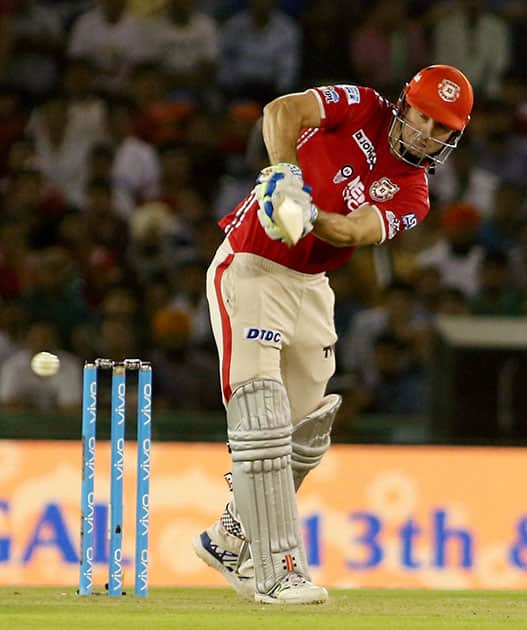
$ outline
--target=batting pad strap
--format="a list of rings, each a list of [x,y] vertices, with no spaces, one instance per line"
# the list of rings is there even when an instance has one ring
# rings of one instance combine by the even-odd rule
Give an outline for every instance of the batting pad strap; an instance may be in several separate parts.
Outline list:
[[[276,429],[261,431],[235,431],[229,432],[229,438],[232,454],[232,461],[252,461],[256,460],[282,457],[291,455],[291,440],[292,426],[285,429]]]
[[[245,383],[234,391],[227,408],[228,435],[232,453],[233,465],[232,476],[234,497],[254,563],[257,591],[267,593],[287,572],[296,571],[309,578],[297,508],[291,465],[291,442],[292,426],[289,403],[284,386],[278,381],[263,379]]]
[[[334,393],[323,398],[321,405],[310,414],[303,419],[294,427],[292,441],[292,467],[296,490],[309,471],[315,468],[320,462],[332,442],[330,437],[332,425],[342,401],[342,397]]]

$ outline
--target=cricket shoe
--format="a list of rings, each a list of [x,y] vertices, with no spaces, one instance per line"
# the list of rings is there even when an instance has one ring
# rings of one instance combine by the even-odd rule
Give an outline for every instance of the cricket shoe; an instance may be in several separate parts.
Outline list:
[[[287,574],[267,593],[256,592],[254,598],[256,602],[271,604],[318,604],[325,603],[328,599],[328,591],[323,587],[317,586],[308,580],[301,574],[292,572]]]
[[[217,538],[214,534],[217,529],[217,523],[193,538],[192,544],[196,555],[210,567],[220,572],[238,594],[247,599],[254,601],[255,593],[255,587],[254,568],[250,559],[242,561],[241,557],[242,553],[242,544],[238,551],[226,550],[221,542],[215,542],[211,537]]]

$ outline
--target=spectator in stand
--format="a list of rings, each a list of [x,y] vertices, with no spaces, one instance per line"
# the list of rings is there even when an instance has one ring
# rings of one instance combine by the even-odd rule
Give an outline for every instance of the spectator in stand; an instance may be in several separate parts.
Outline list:
[[[141,357],[145,356],[136,335],[137,329],[135,325],[123,311],[123,316],[103,316],[97,328],[92,357],[111,357],[118,362],[128,358]],[[101,409],[110,409],[112,390],[110,372],[102,373],[98,383],[98,403]],[[127,382],[126,401],[126,411],[127,417],[133,417],[137,408],[137,383],[131,379]],[[109,429],[109,414],[102,416],[98,425],[105,434]]]
[[[220,176],[225,169],[226,158],[224,148],[220,143],[224,136],[222,128],[218,132],[218,125],[222,124],[221,120],[202,108],[195,111],[187,120],[184,129],[183,145],[191,164],[191,173],[194,184],[193,188],[198,188],[203,197],[208,201]]]
[[[193,346],[191,341],[192,317],[186,310],[171,307],[159,310],[152,318],[152,337],[155,345],[151,357],[152,365],[155,375],[155,397],[162,408],[169,409],[190,409],[208,411],[221,409],[221,402],[217,389],[219,385],[219,371],[215,354],[205,352]]]
[[[72,136],[76,138],[78,142],[91,146],[95,143],[101,142],[106,139],[105,118],[105,107],[103,99],[96,93],[95,86],[97,74],[94,66],[90,61],[81,57],[68,60],[65,66],[62,84],[64,93],[68,104],[68,126]]]
[[[424,267],[413,272],[412,283],[415,288],[415,292],[418,314],[419,319],[425,322],[433,321],[439,310],[443,296],[443,288],[440,271],[435,267]]]
[[[133,357],[144,348],[143,342],[147,334],[146,330],[147,324],[141,302],[141,294],[137,287],[131,288],[131,281],[125,284],[116,285],[108,289],[100,309],[100,322],[101,330],[110,323],[114,322],[125,325],[131,332],[126,334],[130,338],[125,340],[121,349],[117,341],[113,342],[115,354],[100,355],[100,356],[123,357]],[[131,346],[129,352],[125,352],[126,344]]]
[[[158,202],[151,202],[137,207],[130,220],[130,233],[131,239],[127,254],[128,263],[143,285],[148,283],[151,277],[167,274],[179,262],[194,255],[195,251],[193,232],[188,223],[172,212],[166,204]]]
[[[388,332],[380,335],[374,341],[374,379],[369,387],[359,384],[353,394],[356,404],[356,410],[363,413],[371,413],[397,415],[422,414],[428,411],[429,398],[427,373],[414,358],[411,346],[396,336]]]
[[[441,204],[447,204],[457,201],[466,201],[468,196],[472,195],[472,190],[473,186],[472,182],[474,167],[475,156],[473,146],[468,137],[464,143],[458,147],[459,151],[454,152],[451,157],[446,163],[436,170],[435,176],[430,178],[430,187],[431,195]],[[487,186],[481,196],[487,198]]]
[[[12,21],[13,0],[0,0],[0,76],[4,77],[11,53],[13,36]]]
[[[494,197],[501,182],[520,187],[525,184],[525,174],[527,170],[527,142],[522,134],[521,101],[524,88],[518,83],[514,89],[507,79],[507,99],[489,100],[483,103],[474,111],[469,142],[465,142],[446,164],[438,168],[436,175],[430,179],[430,188],[441,202],[463,201],[475,204],[483,217],[489,216],[494,210]]]
[[[112,168],[112,177],[114,196],[114,205],[124,219],[128,220],[138,204],[158,198],[160,181],[160,169],[159,158],[155,148],[137,137],[133,125],[133,103],[125,97],[114,97],[108,101],[108,128],[115,153]]]
[[[268,164],[268,160],[263,142],[262,131],[262,121],[260,117],[252,126],[245,144],[244,156],[240,155],[238,160],[228,160],[223,174],[219,177],[212,202],[214,215],[219,220],[228,213],[228,209],[235,206],[238,200],[250,191],[254,183],[254,172],[260,171]]]
[[[30,248],[41,248],[57,242],[57,228],[66,210],[61,199],[53,196],[45,189],[41,173],[30,165],[10,171],[5,184],[5,190],[1,200],[3,208],[3,222],[16,225],[20,229]]]
[[[141,306],[137,294],[128,286],[124,284],[114,286],[109,289],[100,308],[102,320],[121,321],[134,326],[139,326],[139,322]]]
[[[493,209],[491,213],[482,224],[479,231],[478,240],[486,251],[500,253],[506,256],[516,244],[518,235],[518,228],[521,221],[522,205],[526,199],[526,186],[518,186],[502,180],[495,189]]]
[[[15,299],[0,299],[0,367],[10,357],[22,349],[28,325],[27,316],[19,300]]]
[[[523,293],[527,305],[527,214],[524,207],[518,219],[516,245],[508,252],[510,276],[512,287]]]
[[[329,271],[328,275],[335,297],[335,327],[339,339],[344,338],[348,331],[351,322],[358,313],[366,308],[366,306],[361,299],[359,288],[360,281],[351,271],[351,264]],[[339,371],[343,368],[340,364],[340,354],[336,353],[338,362],[337,369]]]
[[[514,108],[509,104],[501,100],[488,101],[476,114],[474,118],[473,139],[473,166],[469,188],[466,194],[466,199],[476,204],[483,214],[488,214],[493,208],[493,199],[496,189],[502,180],[518,186],[524,186],[527,169],[527,142],[514,128]]]
[[[511,41],[511,52],[513,68],[515,72],[523,73],[527,63],[527,55],[525,49],[525,42],[527,38],[527,4],[522,0],[487,0],[487,8],[501,16],[507,22]]]
[[[438,315],[465,316],[469,316],[470,312],[467,299],[464,293],[458,289],[454,288],[444,287],[442,290],[439,302]]]
[[[349,77],[349,64],[345,48],[337,43],[347,41],[349,25],[348,21],[343,19],[337,3],[324,0],[313,0],[300,20],[303,28],[302,49],[302,64],[301,83],[306,86],[339,83],[345,83]]]
[[[456,0],[453,10],[440,17],[433,28],[434,62],[454,65],[464,72],[471,82],[476,93],[486,97],[499,95],[502,77],[510,65],[510,35],[507,24],[502,18],[487,11],[482,0]]]
[[[112,175],[112,169],[115,157],[115,150],[110,144],[102,142],[96,144],[91,147],[88,157],[87,168],[87,174],[88,180],[99,179],[111,179]]]
[[[103,248],[117,260],[123,260],[129,242],[128,223],[119,216],[112,204],[112,188],[110,180],[103,178],[93,178],[87,185],[86,203],[82,212],[84,229],[90,240],[95,246]]]
[[[79,137],[74,127],[70,124],[68,104],[64,94],[56,92],[47,97],[43,105],[34,112],[29,122],[27,129],[35,144],[36,164],[44,178],[46,187],[53,193],[63,198],[66,203],[78,207],[82,204],[86,176],[87,158],[90,147],[90,141]]]
[[[89,320],[89,313],[87,309],[82,291],[81,279],[70,254],[65,249],[54,246],[39,251],[33,250],[27,276],[27,282],[22,295],[22,302],[30,318],[34,320],[45,319],[55,324],[60,340],[60,346],[69,350],[71,337],[75,327]]]
[[[185,310],[191,315],[192,322],[191,333],[191,340],[193,344],[202,348],[208,348],[214,357],[216,356],[213,344],[212,330],[209,319],[209,311],[205,291],[205,284],[207,261],[197,258],[182,261],[175,269],[172,282],[173,292],[171,300],[171,306]]]
[[[351,54],[350,58],[358,83],[368,84],[390,97],[396,99],[402,83],[419,69],[429,57],[422,29],[417,21],[410,19],[405,0],[377,0],[370,9],[363,25],[353,31],[351,39]]]
[[[223,25],[219,82],[221,87],[231,99],[251,98],[263,104],[282,93],[292,91],[297,85],[299,77],[301,46],[301,32],[294,20],[276,8],[276,0],[249,0],[248,8],[236,14]]]
[[[418,320],[416,306],[414,288],[410,285],[399,281],[395,281],[385,289],[380,305],[362,310],[355,315],[347,332],[340,345],[340,355],[343,368],[357,377],[359,382],[368,388],[372,388],[375,381],[375,341],[378,336],[387,332],[397,337],[402,342],[412,344],[421,325]]]
[[[56,86],[61,69],[60,64],[63,51],[63,39],[62,26],[58,17],[34,0],[17,0],[12,3],[13,9],[10,22],[11,50],[7,68],[7,77],[16,87],[21,89],[33,97],[41,97],[51,90]]]
[[[59,237],[61,245],[67,248],[82,275],[84,297],[89,305],[94,308],[100,305],[108,288],[124,281],[123,261],[128,243],[128,223],[119,216],[112,205],[112,190],[110,180],[103,178],[95,178],[89,182],[86,190],[85,203],[81,212],[69,212],[62,220],[59,226]]]
[[[169,0],[166,12],[166,16],[159,21],[156,40],[158,45],[158,57],[162,68],[168,75],[172,89],[177,93],[182,93],[187,96],[199,99],[213,84],[219,55],[219,36],[218,27],[214,19],[196,9],[194,0]]]
[[[70,57],[81,57],[89,59],[98,70],[98,83],[101,88],[113,92],[117,91],[125,86],[130,69],[137,63],[151,60],[154,50],[153,34],[149,25],[143,20],[128,13],[126,0],[97,0],[96,6],[78,17],[72,28],[69,42],[68,53]]]
[[[35,168],[34,167],[36,163],[35,144],[31,137],[27,135],[24,135],[12,143],[6,153],[6,166],[5,181],[7,181],[12,174],[23,169]]]
[[[29,327],[25,347],[14,354],[3,363],[0,374],[0,401],[4,409],[37,410],[42,412],[69,413],[78,411],[81,400],[82,363],[77,357],[63,350],[55,324],[47,320],[36,320]],[[47,377],[37,376],[30,367],[31,358],[40,351],[50,351],[60,358],[60,369],[55,375]]]
[[[479,275],[479,289],[469,302],[470,313],[474,315],[497,316],[518,316],[522,314],[522,303],[521,296],[510,286],[508,275],[508,263],[507,256],[503,253],[496,251],[491,253],[487,253],[481,263]]]
[[[150,322],[157,311],[163,308],[170,306],[170,302],[172,298],[172,286],[168,274],[159,274],[154,276],[142,287],[143,299],[142,306],[146,319]],[[151,341],[147,343],[151,346]],[[150,340],[151,340],[151,330],[150,332]]]
[[[168,205],[173,213],[177,213],[179,204],[179,196],[182,189],[193,187],[193,180],[192,165],[190,157],[187,151],[180,145],[176,143],[167,143],[160,146],[158,150],[160,160],[161,172],[161,188],[159,199]]]
[[[0,312],[3,307],[1,302],[2,298],[17,298],[21,295],[24,278],[25,266],[28,254],[28,237],[27,230],[23,224],[12,221],[0,222]]]
[[[183,128],[188,118],[194,110],[193,104],[188,100],[175,100],[169,92],[171,86],[168,76],[156,63],[145,63],[134,67],[129,83],[129,93],[135,106],[134,123],[134,128],[137,134],[141,139],[158,147],[164,144],[174,142],[181,142],[184,135]]]
[[[466,203],[454,203],[445,208],[441,217],[442,237],[436,244],[418,254],[416,260],[418,267],[434,267],[439,270],[442,284],[462,291],[466,296],[472,296],[477,292],[479,285],[479,268],[484,255],[484,251],[477,241],[477,235],[481,220],[478,212],[474,206]]]
[[[27,115],[24,109],[20,92],[8,84],[4,84],[0,83],[0,145],[3,149],[0,153],[0,178],[4,175],[8,166],[8,159],[9,151],[12,145],[23,138],[25,128],[27,121]]]

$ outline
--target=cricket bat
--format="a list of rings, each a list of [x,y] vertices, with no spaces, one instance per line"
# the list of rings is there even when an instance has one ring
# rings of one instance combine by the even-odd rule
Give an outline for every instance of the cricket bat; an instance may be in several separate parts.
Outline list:
[[[288,246],[294,246],[302,236],[304,226],[303,211],[302,207],[295,201],[289,197],[285,197],[278,207],[274,209],[273,218],[274,222],[278,225],[282,233],[284,239]]]

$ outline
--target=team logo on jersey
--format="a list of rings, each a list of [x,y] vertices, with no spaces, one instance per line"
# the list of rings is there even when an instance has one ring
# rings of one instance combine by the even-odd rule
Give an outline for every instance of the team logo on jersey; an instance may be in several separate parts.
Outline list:
[[[388,210],[385,214],[386,218],[388,222],[388,239],[393,239],[397,234],[400,230],[401,226],[400,222],[397,216],[393,212]]]
[[[392,199],[399,190],[399,187],[395,184],[387,177],[382,177],[382,178],[372,183],[369,189],[369,193],[372,200],[379,202],[383,202]]]
[[[360,92],[357,86],[353,85],[338,85],[336,86],[344,90],[346,97],[348,105],[357,104],[360,102]]]
[[[351,211],[357,208],[366,202],[365,191],[365,187],[360,178],[360,176],[357,176],[350,182],[346,186],[343,191],[343,197],[349,210]]]
[[[352,136],[365,156],[368,165],[370,170],[373,170],[376,162],[376,153],[373,144],[362,129],[358,129]]]
[[[332,87],[324,86],[320,88],[325,99],[326,103],[338,103],[340,99],[339,93]]]
[[[354,170],[352,166],[347,164],[340,168],[336,174],[333,179],[333,184],[338,184],[350,178],[353,174]]]
[[[418,221],[416,216],[415,213],[408,213],[410,214],[403,215],[401,218],[403,222],[405,229],[408,230],[413,228],[417,226]]]
[[[281,332],[275,330],[257,327],[245,327],[243,333],[244,339],[258,341],[265,344],[281,347]]]
[[[454,82],[448,79],[442,79],[438,86],[438,93],[441,99],[447,102],[455,102],[459,98],[461,90],[460,86]]]

